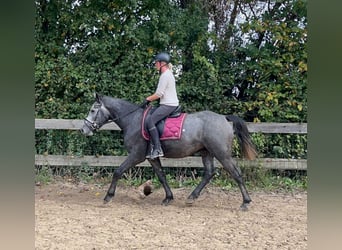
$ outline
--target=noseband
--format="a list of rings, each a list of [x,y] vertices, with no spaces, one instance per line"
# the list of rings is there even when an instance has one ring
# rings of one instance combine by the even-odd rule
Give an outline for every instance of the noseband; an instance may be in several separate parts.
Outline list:
[[[84,119],[84,123],[91,131],[95,131],[99,129],[100,127],[99,123],[98,125],[94,120],[94,122],[90,121],[86,118]]]

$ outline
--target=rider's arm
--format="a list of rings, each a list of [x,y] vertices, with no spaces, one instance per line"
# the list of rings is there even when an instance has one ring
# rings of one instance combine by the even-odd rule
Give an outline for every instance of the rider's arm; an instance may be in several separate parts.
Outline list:
[[[156,95],[155,93],[151,95],[146,98],[148,101],[152,101],[151,102],[156,100],[160,98],[157,94]]]

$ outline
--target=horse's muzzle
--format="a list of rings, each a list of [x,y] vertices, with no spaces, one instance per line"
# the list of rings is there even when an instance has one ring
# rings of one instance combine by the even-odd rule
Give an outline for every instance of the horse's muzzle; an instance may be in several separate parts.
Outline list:
[[[80,127],[80,131],[83,135],[88,136],[92,136],[93,134],[93,133],[88,127],[84,125],[81,129]]]

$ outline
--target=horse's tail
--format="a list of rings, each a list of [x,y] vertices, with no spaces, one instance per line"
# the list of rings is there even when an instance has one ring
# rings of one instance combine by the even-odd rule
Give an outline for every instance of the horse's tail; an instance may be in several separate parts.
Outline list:
[[[253,160],[256,158],[257,154],[255,147],[251,140],[247,126],[244,120],[234,115],[227,115],[226,118],[229,121],[233,122],[233,128],[236,135],[238,139],[239,144],[242,150],[242,154],[246,159]]]

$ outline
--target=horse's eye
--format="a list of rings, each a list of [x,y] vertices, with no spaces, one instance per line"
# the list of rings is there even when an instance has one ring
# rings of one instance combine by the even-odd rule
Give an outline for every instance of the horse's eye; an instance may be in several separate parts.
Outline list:
[[[93,109],[89,112],[94,113],[96,111]]]

